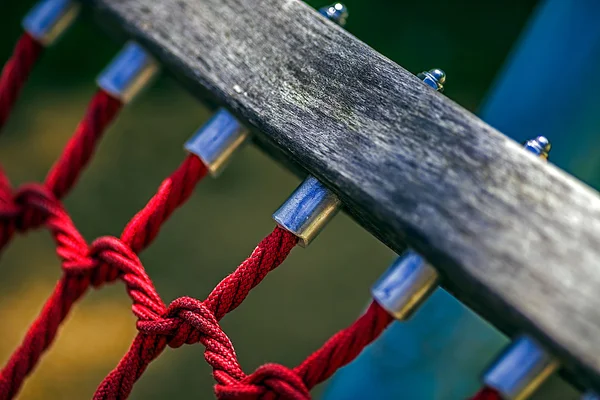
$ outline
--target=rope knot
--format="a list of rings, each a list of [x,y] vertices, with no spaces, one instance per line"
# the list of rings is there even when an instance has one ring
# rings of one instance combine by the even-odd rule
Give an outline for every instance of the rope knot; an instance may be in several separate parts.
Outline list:
[[[5,219],[11,219],[16,221],[17,229],[23,231],[40,226],[48,215],[57,209],[62,209],[60,202],[45,186],[38,184],[27,184],[20,187],[13,195],[8,185],[1,185],[0,190],[0,218]]]
[[[92,284],[97,287],[105,283],[111,282],[117,279],[121,273],[129,272],[134,273],[135,265],[141,263],[135,253],[117,238],[112,236],[104,236],[95,240],[89,248],[88,254],[91,259],[95,260],[94,264],[90,266],[84,265],[75,265],[67,267],[72,272],[78,270],[85,273],[90,267],[94,267],[92,280]]]
[[[219,400],[270,400],[274,399],[297,400],[306,400],[310,399],[310,394],[308,389],[303,381],[296,372],[284,366],[277,364],[265,364],[257,369],[255,372],[237,383],[226,385],[215,385],[215,392]]]
[[[173,301],[169,306],[162,318],[152,321],[138,321],[138,330],[143,333],[168,336],[170,338],[168,343],[170,347],[177,348],[185,344],[189,344],[198,343],[204,337],[208,340],[212,339],[223,340],[220,335],[224,335],[212,311],[206,307],[204,303],[196,299],[188,297],[182,297]]]

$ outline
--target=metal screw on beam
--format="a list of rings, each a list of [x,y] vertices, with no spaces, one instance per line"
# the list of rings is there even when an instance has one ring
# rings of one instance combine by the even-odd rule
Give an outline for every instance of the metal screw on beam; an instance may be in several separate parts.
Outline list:
[[[98,77],[97,83],[100,88],[109,94],[125,103],[130,102],[143,88],[147,86],[157,74],[159,70],[159,65],[153,57],[145,50],[141,46],[134,42],[129,42]]]
[[[72,23],[78,14],[80,7],[78,2],[70,0],[42,0],[35,5],[23,20],[22,24],[25,31],[44,46],[50,46]]]
[[[346,23],[349,15],[347,7],[341,3],[335,3],[329,6],[322,7],[319,11],[323,16],[343,27]]]
[[[543,136],[539,136],[527,141],[523,144],[525,149],[546,160],[548,160],[550,149],[551,151],[551,144],[547,138]]]
[[[199,157],[206,166],[213,177],[217,177],[222,171],[232,157],[242,146],[247,140],[249,136],[249,132],[230,112],[221,107],[212,118],[197,130],[184,146],[187,151]],[[328,18],[337,23],[343,25],[348,15],[346,7],[342,3],[337,3],[327,8],[331,8],[331,13],[323,14]]]
[[[550,355],[533,339],[527,336],[522,336],[512,342],[509,346],[484,374],[483,381],[489,387],[498,391],[503,399],[510,400],[522,400],[526,399],[554,372],[558,369],[559,364],[557,360]]]
[[[374,300],[391,315],[401,321],[409,319],[419,307],[428,299],[438,286],[439,282],[439,276],[436,270],[422,256],[409,249],[394,262],[371,289],[371,293]],[[546,161],[550,148],[550,142],[541,136],[528,142],[545,143],[543,147],[548,151],[537,154]]]
[[[429,86],[438,91],[443,92],[446,79],[446,74],[443,70],[435,68],[428,71],[423,71],[416,76]]]

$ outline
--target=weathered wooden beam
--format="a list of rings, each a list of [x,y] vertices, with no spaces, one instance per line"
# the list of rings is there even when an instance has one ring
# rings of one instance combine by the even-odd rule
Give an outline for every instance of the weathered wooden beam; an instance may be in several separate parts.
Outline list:
[[[582,382],[600,387],[600,230],[600,198],[596,192],[557,169],[542,162],[456,104],[422,84],[414,76],[320,16],[299,0],[85,0],[101,23],[141,42],[192,92],[203,98],[207,92],[258,131],[260,141],[327,184],[343,201],[348,213],[394,250],[401,251],[407,242],[441,270],[446,286],[464,302],[508,334],[525,331],[541,339]]]

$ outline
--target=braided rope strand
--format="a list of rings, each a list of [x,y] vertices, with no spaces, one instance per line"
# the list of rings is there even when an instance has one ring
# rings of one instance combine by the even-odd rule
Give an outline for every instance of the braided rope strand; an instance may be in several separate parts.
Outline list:
[[[295,370],[309,388],[313,387],[331,377],[336,371],[356,358],[363,349],[380,335],[389,325],[393,321],[393,317],[374,300],[365,313],[360,317],[349,327],[339,332],[331,338],[318,350],[311,355],[299,366]]]
[[[102,136],[111,122],[115,119],[123,105],[120,101],[100,89],[93,97],[83,118],[72,137],[67,144],[60,157],[49,172],[45,182],[48,188],[61,200],[71,189],[90,160]]]
[[[393,318],[375,302],[372,302],[366,312],[347,328],[340,331],[329,339],[322,347],[307,358],[304,362],[294,369],[290,370],[282,365],[268,364],[258,369],[252,374],[235,383],[218,384],[215,388],[216,395],[221,400],[260,399],[274,399],[278,398],[294,400],[305,400],[310,399],[309,390],[330,377],[336,371],[353,360],[363,349],[380,335],[391,322]]]
[[[44,188],[39,189],[45,193],[47,188],[52,193],[52,197],[58,200],[64,197],[70,191],[85,167],[89,162],[100,139],[110,123],[117,116],[121,106],[120,101],[99,90],[90,103],[86,113],[62,154],[49,173]],[[25,204],[18,191],[14,195],[9,180],[0,166],[0,251],[8,243],[16,231],[24,232],[30,229],[36,228],[43,223],[44,213]]]
[[[18,41],[11,57],[6,63],[0,76],[0,130],[5,125],[22,89],[44,47],[30,35],[25,32]]]

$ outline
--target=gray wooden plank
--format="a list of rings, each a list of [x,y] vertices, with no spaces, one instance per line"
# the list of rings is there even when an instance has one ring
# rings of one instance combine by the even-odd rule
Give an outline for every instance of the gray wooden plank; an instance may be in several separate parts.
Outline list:
[[[581,383],[600,387],[600,299],[596,294],[600,285],[600,198],[596,192],[550,165],[546,165],[461,107],[422,84],[414,76],[320,16],[297,0],[84,0],[107,29],[136,39],[148,47],[192,93],[224,104],[258,133],[260,142],[276,156],[318,177],[341,197],[349,214],[395,251],[402,251],[408,243],[439,268],[445,279],[444,285],[466,304],[509,334],[523,331],[534,334],[556,353]]]

